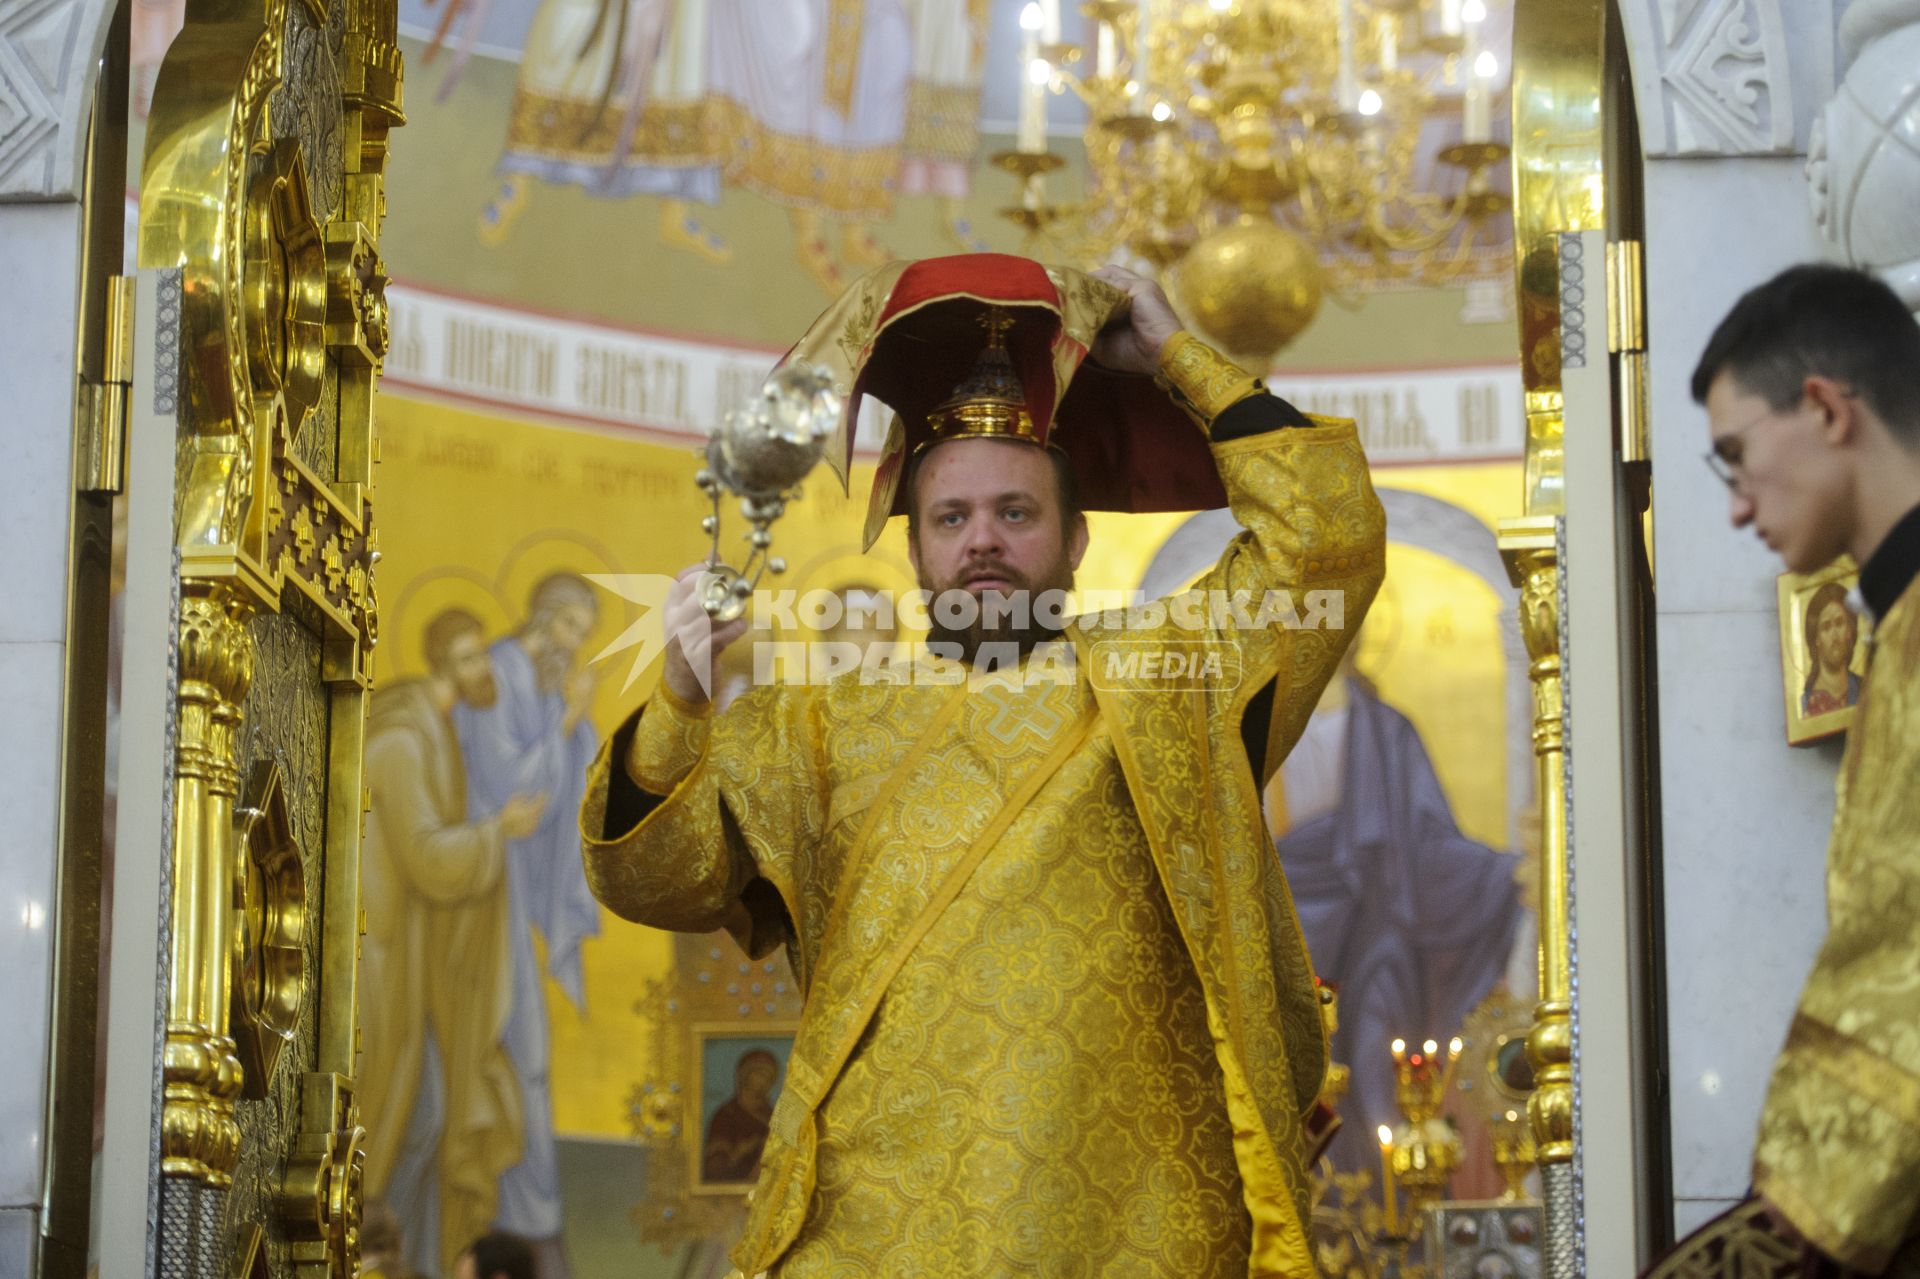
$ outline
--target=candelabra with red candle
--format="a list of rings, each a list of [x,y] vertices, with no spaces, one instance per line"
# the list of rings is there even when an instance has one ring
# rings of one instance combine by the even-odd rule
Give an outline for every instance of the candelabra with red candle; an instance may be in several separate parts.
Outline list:
[[[1391,1046],[1396,1072],[1396,1100],[1406,1119],[1396,1129],[1391,1150],[1392,1181],[1406,1194],[1409,1229],[1416,1231],[1428,1208],[1445,1198],[1450,1177],[1461,1161],[1461,1140],[1456,1130],[1439,1113],[1464,1043],[1456,1036],[1443,1051],[1433,1039],[1410,1051],[1405,1040],[1396,1039]]]

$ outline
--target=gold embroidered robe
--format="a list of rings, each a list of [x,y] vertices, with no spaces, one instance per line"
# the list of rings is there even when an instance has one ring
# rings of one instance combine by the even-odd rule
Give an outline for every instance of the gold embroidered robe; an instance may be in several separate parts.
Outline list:
[[[1385,523],[1351,424],[1276,430],[1213,446],[1242,534],[1188,596],[1119,617],[1080,618],[1067,632],[1079,658],[1070,686],[863,684],[758,689],[713,722],[660,691],[639,716],[634,750],[601,752],[581,815],[589,881],[601,901],[625,919],[689,932],[728,927],[755,956],[785,943],[807,998],[737,1260],[746,1274],[1155,1274],[1311,1276],[1303,1119],[1323,1082],[1326,1049],[1306,951],[1263,821],[1241,722],[1271,686],[1264,768],[1275,767],[1298,735],[1382,578]],[[1236,628],[1192,603],[1210,592],[1286,592],[1303,619],[1315,590],[1344,600],[1344,628]],[[1138,668],[1090,680],[1110,643],[1219,653],[1232,675],[1196,688]],[[665,799],[630,831],[605,828],[613,768]]]
[[[1808,979],[1770,1086],[1755,1152],[1754,1188],[1779,1206],[1816,1247],[1853,1269],[1880,1273],[1920,1225],[1920,585],[1910,584],[1878,625],[1864,691],[1846,745],[1837,788],[1837,807],[1828,855],[1828,933]],[[1920,1249],[1909,1246],[1892,1273],[1920,1276]]]

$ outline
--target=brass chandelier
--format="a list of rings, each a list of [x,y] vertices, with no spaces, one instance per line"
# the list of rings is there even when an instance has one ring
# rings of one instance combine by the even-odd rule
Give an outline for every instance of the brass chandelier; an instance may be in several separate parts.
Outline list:
[[[1498,243],[1511,200],[1489,180],[1509,149],[1492,137],[1490,108],[1499,72],[1498,56],[1483,44],[1486,0],[1087,0],[1079,6],[1094,28],[1093,49],[1060,42],[1057,0],[1034,0],[1023,9],[1021,114],[1017,148],[993,158],[1022,182],[1022,201],[1004,215],[1089,262],[1131,257],[1167,277],[1193,321],[1240,360],[1261,369],[1311,321],[1326,293],[1343,296],[1390,281],[1437,285],[1483,271],[1474,251]],[[1071,92],[1088,107],[1086,198],[1072,206],[1047,202],[1043,178],[1065,162],[1046,148],[1046,97]],[[1433,153],[1433,135],[1454,138]]]

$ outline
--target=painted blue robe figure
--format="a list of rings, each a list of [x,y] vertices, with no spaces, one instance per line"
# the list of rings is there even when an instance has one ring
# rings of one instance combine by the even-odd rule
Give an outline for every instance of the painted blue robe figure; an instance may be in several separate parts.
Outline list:
[[[567,1273],[560,1241],[563,1219],[552,1113],[549,1033],[544,994],[531,934],[537,928],[547,949],[547,972],[578,1008],[584,1008],[581,944],[599,931],[599,908],[586,884],[579,831],[572,817],[584,796],[586,774],[599,745],[586,713],[592,686],[590,673],[573,668],[581,644],[597,618],[597,602],[588,583],[574,574],[555,574],[542,580],[533,593],[527,619],[518,632],[495,643],[489,653],[499,700],[490,708],[455,707],[454,719],[467,769],[470,811],[479,817],[495,812],[513,794],[544,793],[548,802],[532,836],[507,842],[509,952],[512,971],[512,1003],[502,1040],[523,1092],[525,1141],[521,1160],[501,1176],[495,1226],[532,1241],[539,1256],[541,1279],[559,1279]]]
[[[1345,707],[1319,712],[1285,767],[1287,807],[1294,820],[1276,843],[1317,974],[1340,990],[1340,1026],[1331,1043],[1331,1057],[1352,1069],[1350,1092],[1341,1107],[1343,1124],[1327,1155],[1344,1172],[1377,1166],[1372,1136],[1379,1125],[1399,1122],[1389,1045],[1394,1038],[1446,1040],[1504,976],[1522,911],[1513,857],[1462,835],[1417,730],[1403,714],[1384,704],[1363,680],[1352,679]]]

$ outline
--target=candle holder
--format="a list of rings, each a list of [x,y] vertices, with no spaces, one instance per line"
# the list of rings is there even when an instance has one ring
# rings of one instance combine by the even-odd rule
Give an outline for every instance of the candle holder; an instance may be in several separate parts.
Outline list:
[[[1470,190],[1467,194],[1464,215],[1475,221],[1483,221],[1493,216],[1504,213],[1511,208],[1511,198],[1504,193],[1484,190],[1474,191]]]
[[[992,164],[1012,174],[1023,182],[1058,170],[1066,164],[1061,156],[1048,151],[1025,151],[1015,150],[994,153],[989,159]]]
[[[1171,131],[1175,126],[1171,118],[1162,119],[1144,112],[1129,111],[1099,118],[1098,127],[1117,136],[1125,142],[1136,144],[1146,142],[1159,134]]]
[[[1136,21],[1139,11],[1137,0],[1085,0],[1079,7],[1079,12],[1094,22],[1118,27]]]
[[[1452,1172],[1459,1166],[1462,1154],[1460,1136],[1439,1113],[1464,1042],[1455,1037],[1443,1052],[1432,1039],[1410,1052],[1405,1041],[1396,1039],[1391,1047],[1396,1073],[1396,1100],[1406,1119],[1394,1133],[1390,1164],[1394,1182],[1406,1191],[1410,1232],[1416,1234],[1427,1210],[1444,1198]]]
[[[1510,155],[1510,148],[1505,144],[1497,142],[1473,142],[1463,141],[1448,145],[1438,151],[1436,157],[1441,163],[1477,174],[1483,172]]]
[[[1524,1187],[1525,1179],[1535,1166],[1536,1150],[1530,1119],[1523,1111],[1509,1109],[1492,1117],[1489,1125],[1493,1160],[1505,1184],[1505,1189],[1499,1198],[1499,1202],[1518,1202],[1528,1199]]]
[[[1019,181],[1022,200],[1020,205],[998,209],[999,216],[1013,222],[1025,231],[1029,242],[1067,215],[1068,207],[1048,203],[1045,199],[1043,181],[1046,174],[1059,170],[1065,163],[1063,158],[1051,152],[1014,150],[994,153],[989,162],[1013,175]]]

